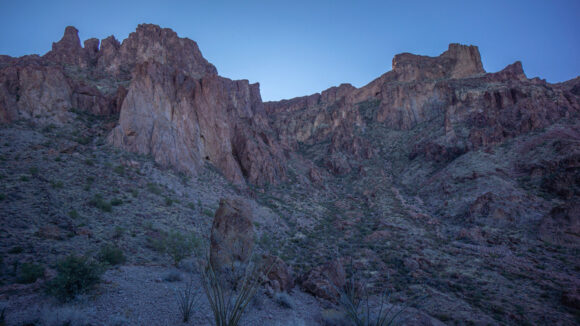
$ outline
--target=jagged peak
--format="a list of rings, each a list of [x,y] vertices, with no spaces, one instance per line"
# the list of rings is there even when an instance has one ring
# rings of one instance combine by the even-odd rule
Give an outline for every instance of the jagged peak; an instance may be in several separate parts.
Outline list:
[[[74,45],[78,45],[80,48],[80,39],[78,35],[78,31],[79,32],[77,28],[73,26],[67,26],[65,29],[63,36],[59,42],[55,43],[53,43],[53,50],[55,45],[66,43],[67,44]]]

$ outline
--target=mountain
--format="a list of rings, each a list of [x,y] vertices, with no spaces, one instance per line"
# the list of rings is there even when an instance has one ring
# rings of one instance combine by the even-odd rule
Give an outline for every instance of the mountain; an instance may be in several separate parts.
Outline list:
[[[91,252],[103,243],[115,242],[135,254],[129,260],[140,274],[152,262],[168,265],[149,245],[176,228],[205,237],[214,231],[206,219],[219,205],[217,216],[235,220],[239,211],[244,217],[244,230],[253,226],[247,215],[253,215],[255,232],[243,239],[255,238],[258,252],[276,256],[278,281],[271,281],[272,289],[289,291],[296,280],[297,305],[327,311],[338,298],[331,285],[359,272],[366,283],[395,293],[394,298],[406,303],[418,293],[427,294],[425,301],[409,311],[414,324],[574,324],[579,310],[580,182],[580,77],[557,85],[526,76],[519,60],[498,72],[485,72],[477,46],[453,44],[437,58],[406,53],[394,56],[391,70],[360,88],[345,83],[316,94],[274,102],[262,102],[259,85],[223,77],[202,55],[195,42],[157,25],[142,24],[121,43],[112,36],[103,40],[87,39],[82,47],[76,28],[67,26],[64,35],[45,56],[0,57],[0,131],[5,144],[0,148],[1,216],[7,236],[2,241],[4,287],[0,292],[13,305],[28,293],[10,287],[16,276],[9,273],[9,264],[16,266],[25,259],[52,265],[57,257],[73,250]],[[104,194],[123,203],[103,215],[98,208]],[[112,235],[120,227],[131,230],[132,236]],[[308,321],[323,322],[327,317],[309,314]],[[72,217],[80,213],[86,218],[82,222]]]

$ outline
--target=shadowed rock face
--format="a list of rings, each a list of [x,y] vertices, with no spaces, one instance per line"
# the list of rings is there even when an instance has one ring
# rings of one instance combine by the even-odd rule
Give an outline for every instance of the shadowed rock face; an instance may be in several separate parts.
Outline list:
[[[210,162],[220,170],[231,182],[242,184],[245,176],[250,182],[259,184],[272,183],[284,176],[284,170],[272,135],[263,115],[263,109],[257,84],[250,85],[247,81],[234,81],[213,75],[197,79],[156,62],[148,62],[137,66],[132,82],[122,107],[118,126],[113,130],[109,139],[114,145],[139,153],[152,155],[158,163],[194,173],[206,162]]]

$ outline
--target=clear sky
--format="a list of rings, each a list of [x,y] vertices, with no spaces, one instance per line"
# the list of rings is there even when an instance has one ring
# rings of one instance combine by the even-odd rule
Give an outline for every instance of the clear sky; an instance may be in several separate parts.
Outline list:
[[[82,41],[91,37],[104,38],[113,34],[121,41],[141,23],[152,23],[171,28],[181,36],[196,40],[204,56],[216,66],[220,75],[234,79],[248,79],[252,82],[260,82],[263,100],[275,100],[311,94],[342,83],[350,83],[359,88],[390,69],[392,57],[397,53],[406,52],[435,56],[446,50],[449,43],[478,44],[486,71],[497,71],[517,60],[521,60],[528,78],[538,76],[552,82],[560,82],[580,75],[580,0],[471,1],[412,1],[313,1],[251,1],[247,0],[227,1],[147,1],[94,1],[54,1],[0,0],[0,54],[19,56],[32,53],[43,54],[50,50],[52,42],[58,41],[67,25],[77,26]]]

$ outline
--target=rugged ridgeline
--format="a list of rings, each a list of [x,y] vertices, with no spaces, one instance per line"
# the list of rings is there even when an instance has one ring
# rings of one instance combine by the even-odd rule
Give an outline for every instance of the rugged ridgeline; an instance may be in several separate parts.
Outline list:
[[[218,76],[216,68],[203,58],[195,42],[185,38],[179,38],[175,32],[152,25],[139,25],[136,31],[120,44],[113,36],[102,40],[88,39],[81,48],[78,32],[74,27],[67,27],[63,38],[53,45],[52,51],[41,57],[35,55],[18,58],[0,57],[0,121],[9,122],[16,119],[25,118],[41,124],[63,124],[71,119],[71,109],[102,115],[120,114],[119,122],[109,137],[111,144],[138,153],[152,155],[158,163],[194,174],[205,161],[215,165],[232,183],[243,184],[245,178],[255,184],[273,183],[285,177],[279,151],[266,118],[257,83],[250,85],[247,80],[234,81]]]
[[[445,219],[456,217],[459,221],[484,225],[523,225],[527,228],[540,222],[542,232],[551,241],[562,243],[578,243],[579,225],[580,143],[578,78],[562,84],[551,84],[537,78],[527,79],[520,62],[515,62],[498,73],[485,73],[477,47],[451,44],[448,50],[437,57],[420,56],[407,53],[396,55],[393,61],[393,69],[360,89],[344,84],[313,95],[265,104],[271,123],[285,146],[297,150],[316,146],[322,155],[317,157],[320,168],[335,175],[364,174],[368,167],[380,167],[388,165],[388,169],[380,172],[389,174],[416,205],[429,215]],[[370,189],[369,201],[386,194]],[[544,200],[542,193],[555,195],[559,200]],[[527,192],[530,187],[540,188],[540,196]],[[311,176],[319,176],[320,172],[311,172]]]
[[[171,30],[144,24],[121,43],[112,36],[103,40],[87,39],[81,47],[77,29],[68,26],[62,39],[44,56],[0,57],[0,121],[7,122],[24,118],[39,124],[67,124],[75,110],[100,115],[119,115],[118,124],[110,131],[109,142],[126,150],[152,156],[159,164],[194,174],[206,163],[213,164],[234,184],[274,184],[286,179],[286,158],[298,153],[301,145],[323,147],[318,157],[303,157],[308,163],[306,173],[313,182],[320,184],[327,176],[362,172],[364,167],[388,163],[397,183],[410,194],[416,194],[429,213],[440,216],[470,217],[484,215],[519,220],[513,216],[556,217],[577,235],[577,215],[579,147],[578,115],[580,108],[578,79],[553,85],[537,78],[528,80],[519,61],[496,73],[485,73],[477,47],[453,44],[437,58],[404,53],[395,56],[390,71],[360,89],[344,84],[313,95],[276,102],[262,103],[258,84],[251,84],[246,80],[233,81],[219,76],[215,67],[205,60],[194,41],[179,37]],[[502,165],[488,162],[488,168],[476,172],[477,161],[466,162],[473,168],[458,184],[476,184],[468,190],[449,184],[457,159],[469,153],[487,153],[483,160],[504,156]],[[521,177],[544,191],[554,193],[562,199],[559,204],[531,205],[539,198],[522,193]],[[388,149],[381,142],[385,135],[397,131],[396,140],[401,146]],[[497,146],[518,138],[508,152],[498,150]],[[551,145],[549,154],[536,144]]]

